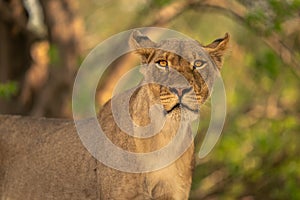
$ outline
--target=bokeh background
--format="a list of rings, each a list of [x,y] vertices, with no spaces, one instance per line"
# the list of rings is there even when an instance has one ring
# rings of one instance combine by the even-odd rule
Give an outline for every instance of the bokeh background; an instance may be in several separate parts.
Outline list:
[[[231,43],[222,72],[227,94],[227,117],[221,138],[213,151],[203,159],[197,159],[190,199],[241,199],[246,200],[259,199],[271,199],[294,200],[300,199],[300,62],[300,0],[294,0],[134,0],[128,1],[120,0],[0,0],[0,113],[26,115],[38,117],[72,118],[71,99],[73,83],[80,64],[88,53],[98,44],[112,35],[133,28],[147,26],[165,27],[178,31],[207,44],[229,32],[231,36]],[[120,76],[136,65],[136,60],[128,57],[116,62],[106,71],[106,75],[99,83],[96,106],[100,108],[110,97],[115,84]],[[203,114],[199,131],[194,142],[199,149],[209,121],[204,116],[209,116],[211,103],[207,102],[203,107]]]

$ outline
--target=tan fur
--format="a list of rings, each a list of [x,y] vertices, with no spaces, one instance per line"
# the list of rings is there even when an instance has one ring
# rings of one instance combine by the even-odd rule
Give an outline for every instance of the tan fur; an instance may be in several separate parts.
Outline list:
[[[163,169],[146,173],[126,173],[107,167],[92,157],[83,146],[80,141],[72,121],[44,119],[35,119],[23,117],[0,116],[0,200],[37,199],[114,199],[118,200],[145,199],[166,199],[181,200],[188,199],[192,178],[194,144],[191,144],[181,157]],[[222,65],[222,57],[229,39],[228,35],[210,45],[204,47],[194,41],[168,40],[156,43],[136,31],[131,37],[131,44],[141,56],[143,63],[153,67],[155,62],[162,59],[167,60],[172,68],[177,70],[189,81],[197,97],[193,98],[189,91],[182,98],[192,109],[196,109],[198,104],[202,104],[209,95],[209,86],[213,81],[217,71]],[[179,108],[173,108],[178,102],[178,98],[169,88],[155,84],[150,84],[140,87],[130,99],[130,113],[133,120],[136,124],[143,126],[151,122],[148,111],[151,106],[157,103],[161,103],[166,111],[166,122],[162,130],[156,135],[146,139],[137,139],[121,131],[117,126],[114,121],[111,109],[111,100],[104,106],[99,115],[99,121],[103,130],[111,141],[125,150],[142,153],[158,150],[165,146],[175,135],[179,127],[181,112]],[[212,65],[207,65],[202,75],[191,65],[193,59],[200,59],[199,55],[195,54],[196,49],[202,48],[207,54],[211,62],[217,64],[217,69]],[[163,77],[162,71],[145,67],[142,72],[146,78]],[[176,49],[181,52],[181,56],[159,49],[166,47]],[[147,160],[144,164],[152,164],[159,161],[155,160]],[[176,82],[177,78],[173,73],[168,76]]]

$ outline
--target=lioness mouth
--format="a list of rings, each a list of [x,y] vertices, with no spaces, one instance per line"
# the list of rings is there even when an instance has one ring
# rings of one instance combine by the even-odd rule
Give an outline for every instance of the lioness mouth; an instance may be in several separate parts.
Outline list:
[[[174,110],[178,108],[181,108],[186,109],[193,112],[197,113],[198,111],[198,109],[193,109],[188,106],[189,105],[184,104],[181,102],[176,104],[171,108],[171,109],[166,112],[169,113],[170,113]]]
[[[171,109],[166,112],[169,113],[178,108],[180,108],[181,105],[182,104],[178,103],[174,105]]]

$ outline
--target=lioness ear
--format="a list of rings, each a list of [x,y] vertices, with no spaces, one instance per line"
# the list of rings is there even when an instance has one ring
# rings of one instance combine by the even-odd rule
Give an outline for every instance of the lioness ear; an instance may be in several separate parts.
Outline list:
[[[147,62],[149,57],[154,51],[154,49],[156,45],[156,43],[152,41],[146,36],[144,35],[140,32],[136,30],[134,31],[133,31],[130,37],[129,43],[130,47],[136,51],[136,53],[140,54],[142,58],[142,62],[145,63]]]
[[[209,54],[216,64],[219,70],[220,68],[221,70],[223,63],[223,58],[226,51],[227,50],[230,37],[230,36],[227,32],[224,37],[216,40],[210,44],[206,46],[204,46],[205,49]]]

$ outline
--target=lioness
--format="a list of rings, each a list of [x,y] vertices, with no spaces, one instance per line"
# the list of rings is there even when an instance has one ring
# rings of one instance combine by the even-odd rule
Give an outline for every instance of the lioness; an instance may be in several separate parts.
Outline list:
[[[9,116],[0,116],[0,200],[39,199],[113,199],[117,200],[148,199],[168,199],[181,200],[188,199],[192,178],[194,145],[190,143],[182,154],[173,162],[163,167],[152,171],[140,173],[129,173],[108,167],[92,157],[82,144],[77,134],[73,122],[66,120],[42,119],[33,119],[25,117]],[[166,120],[158,133],[146,138],[140,138],[129,135],[121,130],[115,122],[111,106],[112,100],[105,104],[99,115],[99,122],[105,134],[114,144],[127,151],[138,153],[147,153],[159,150],[170,143],[176,135],[191,137],[189,123],[196,117],[199,107],[208,97],[214,80],[222,66],[224,53],[228,45],[229,35],[217,40],[206,46],[199,45],[198,41],[170,39],[155,43],[146,36],[135,30],[131,36],[130,43],[141,57],[143,65],[141,72],[144,76],[144,81],[148,80],[150,84],[142,84],[131,96],[129,104],[129,112],[133,122],[139,126],[145,126],[150,123],[157,124],[159,119],[150,116],[150,107],[158,104],[162,105],[162,109],[155,110]],[[159,158],[150,160],[140,160],[134,164],[144,166],[160,164],[166,158]],[[167,81],[165,85],[154,83]],[[105,151],[105,148],[99,147],[99,151]]]

